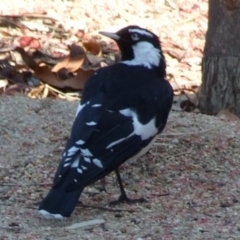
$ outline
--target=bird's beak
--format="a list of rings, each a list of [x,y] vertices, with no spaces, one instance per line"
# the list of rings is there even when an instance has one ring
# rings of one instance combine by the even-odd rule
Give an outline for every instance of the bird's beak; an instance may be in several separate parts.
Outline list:
[[[112,39],[118,41],[116,40],[120,40],[120,37],[115,33],[108,32],[102,31],[100,31],[99,34],[106,36]]]

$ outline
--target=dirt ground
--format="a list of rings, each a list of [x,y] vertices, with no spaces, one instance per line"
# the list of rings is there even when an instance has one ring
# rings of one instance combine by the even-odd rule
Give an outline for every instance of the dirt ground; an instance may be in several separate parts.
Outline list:
[[[0,95],[0,240],[31,239],[59,240],[70,239],[129,240],[230,239],[239,239],[240,229],[240,182],[239,178],[240,170],[239,164],[240,126],[239,122],[225,122],[216,117],[193,113],[186,113],[179,111],[172,112],[167,126],[149,153],[135,162],[127,162],[122,166],[121,171],[127,193],[133,198],[144,197],[148,203],[134,205],[122,204],[113,208],[108,206],[109,201],[116,199],[120,192],[114,175],[110,174],[105,180],[106,191],[102,191],[102,186],[99,182],[85,189],[80,199],[82,203],[78,205],[71,218],[62,221],[46,220],[41,218],[37,212],[38,204],[49,189],[64,146],[72,124],[78,102],[48,99],[35,100],[20,96],[8,96]],[[29,12],[44,11],[64,22],[71,20],[77,22],[81,28],[87,28],[89,32],[133,24],[137,24],[149,28],[159,34],[163,43],[163,49],[167,57],[168,71],[179,84],[199,85],[201,81],[200,62],[206,28],[206,18],[201,19],[202,14],[206,14],[207,1],[199,0],[138,1],[137,5],[128,1],[88,1],[26,1],[9,0],[1,2],[1,14]],[[171,46],[166,45],[170,42]]]
[[[238,239],[240,228],[239,219],[240,199],[239,195],[240,183],[239,178],[240,170],[239,165],[240,123],[226,123],[214,117],[192,113],[172,112],[169,121],[166,131],[161,135],[151,151],[136,162],[129,162],[124,164],[121,171],[128,194],[132,197],[145,197],[149,202],[135,205],[122,204],[113,208],[108,208],[109,201],[118,198],[119,191],[114,174],[109,175],[106,179],[106,192],[100,191],[101,187],[100,183],[87,187],[81,197],[82,204],[96,206],[88,209],[79,205],[69,219],[61,221],[45,220],[38,215],[37,208],[38,203],[49,189],[51,182],[72,123],[78,102],[73,102],[47,99],[39,100],[31,100],[25,97],[18,97],[0,96],[0,113],[1,117],[0,126],[1,144],[0,167],[0,212],[1,218],[0,239],[137,239]],[[84,227],[68,228],[74,224],[92,220],[100,220],[101,224],[88,225]]]

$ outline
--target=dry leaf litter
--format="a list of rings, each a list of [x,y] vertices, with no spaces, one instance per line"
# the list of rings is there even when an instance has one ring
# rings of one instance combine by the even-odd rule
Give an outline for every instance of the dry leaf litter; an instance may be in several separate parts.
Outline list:
[[[129,194],[132,198],[142,196],[148,199],[147,203],[134,205],[122,204],[113,208],[108,206],[108,202],[118,197],[119,191],[115,177],[112,173],[105,180],[105,192],[100,182],[86,188],[72,217],[63,221],[46,221],[37,214],[38,204],[51,186],[51,182],[70,129],[78,102],[50,99],[46,96],[70,98],[66,93],[45,84],[36,98],[46,98],[41,100],[33,100],[18,95],[19,86],[15,86],[12,91],[16,96],[0,96],[0,214],[0,239],[100,239],[148,240],[171,239],[238,239],[240,230],[239,203],[240,175],[239,160],[240,125],[238,119],[207,116],[202,114],[179,112],[178,108],[172,112],[166,129],[154,145],[150,152],[135,162],[127,162],[121,168],[124,183]],[[176,90],[184,87],[193,88],[200,85],[201,77],[201,70],[200,66],[207,22],[207,1],[199,0],[136,1],[107,1],[61,1],[53,0],[48,2],[38,1],[23,1],[10,0],[1,2],[1,48],[3,55],[14,45],[27,52],[32,49],[44,51],[44,58],[49,54],[52,66],[57,66],[69,56],[70,51],[67,45],[77,44],[80,37],[92,40],[91,36],[99,30],[113,30],[131,23],[147,27],[160,35],[168,65],[168,76]],[[3,78],[0,84],[1,90],[11,84],[11,78]],[[68,72],[60,72],[60,76],[75,77]],[[115,48],[114,43],[108,42],[111,50]],[[76,70],[76,65],[70,65],[71,70]],[[69,66],[69,59],[64,63]],[[93,51],[92,56],[99,55]],[[12,61],[18,64],[19,59]],[[225,116],[230,115],[224,111]]]

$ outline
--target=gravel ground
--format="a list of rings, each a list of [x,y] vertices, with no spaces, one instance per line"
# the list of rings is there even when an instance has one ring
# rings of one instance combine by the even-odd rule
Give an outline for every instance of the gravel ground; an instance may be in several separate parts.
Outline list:
[[[218,118],[194,113],[172,112],[166,130],[159,138],[149,153],[135,162],[127,162],[120,168],[127,192],[132,198],[143,197],[148,200],[147,203],[133,205],[123,204],[110,209],[107,204],[118,197],[119,191],[115,177],[111,174],[105,178],[106,191],[102,191],[102,185],[97,183],[85,189],[81,197],[82,204],[78,205],[71,218],[62,221],[44,220],[37,213],[38,204],[49,189],[73,120],[78,103],[51,99],[35,100],[19,96],[13,97],[0,95],[0,232],[0,240],[65,239],[131,240],[228,239],[239,239],[240,229],[239,209],[240,205],[239,157],[240,127],[239,122],[223,122]],[[98,1],[90,0],[78,1],[2,0],[0,14],[14,14],[47,12],[49,16],[56,18],[69,31],[68,24],[73,25],[74,30],[85,29],[86,33],[90,33],[105,29],[114,29],[131,24],[137,24],[155,31],[161,38],[168,65],[168,72],[179,85],[199,85],[201,81],[201,60],[207,24],[207,0],[168,0],[148,1],[144,0],[132,1]],[[1,37],[6,37],[5,33],[1,31]],[[72,225],[79,223],[83,225]]]
[[[39,100],[29,100],[29,98],[0,96],[0,153],[0,220],[0,239],[125,239],[147,239],[239,239],[240,229],[239,176],[240,172],[239,163],[240,124],[235,122],[227,123],[213,117],[194,113],[172,112],[166,130],[155,143],[151,151],[136,162],[128,162],[123,165],[121,171],[128,194],[132,197],[143,197],[147,199],[147,203],[133,205],[123,204],[110,209],[107,204],[118,197],[119,191],[114,174],[109,175],[105,180],[106,192],[101,190],[101,184],[97,183],[93,186],[86,188],[81,198],[82,204],[95,206],[91,208],[84,207],[79,204],[70,219],[61,221],[45,220],[38,215],[37,204],[47,192],[51,184],[52,178],[71,126],[78,103],[51,99]],[[104,221],[100,224],[88,225],[71,229],[67,228],[76,223],[98,219]]]

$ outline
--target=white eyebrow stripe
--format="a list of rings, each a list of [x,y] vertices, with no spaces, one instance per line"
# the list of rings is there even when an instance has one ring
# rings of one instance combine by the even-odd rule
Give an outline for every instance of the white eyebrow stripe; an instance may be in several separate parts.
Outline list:
[[[138,33],[142,35],[147,35],[145,36],[153,37],[153,33],[152,35],[150,32],[140,29],[130,29],[127,31],[134,33]]]

